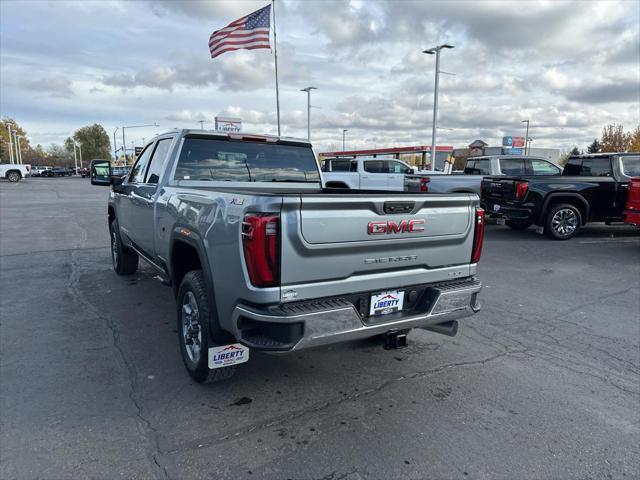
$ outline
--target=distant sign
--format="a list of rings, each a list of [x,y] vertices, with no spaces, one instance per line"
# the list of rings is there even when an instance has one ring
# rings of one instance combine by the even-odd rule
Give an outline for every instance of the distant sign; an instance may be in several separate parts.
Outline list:
[[[509,154],[516,155],[521,155],[524,153],[524,149],[522,148],[510,148],[508,151]]]
[[[241,130],[242,123],[241,119],[237,118],[223,117],[215,117],[215,128],[217,131],[230,132],[240,132]]]
[[[143,149],[143,147],[135,147],[134,150],[135,156],[138,157],[141,153]]]
[[[523,137],[505,136],[502,141],[502,145],[504,146],[511,147],[524,147],[525,143],[525,138]]]

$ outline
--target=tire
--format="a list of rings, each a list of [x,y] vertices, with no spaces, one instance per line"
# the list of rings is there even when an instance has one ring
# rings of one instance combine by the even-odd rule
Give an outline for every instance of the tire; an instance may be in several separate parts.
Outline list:
[[[545,223],[545,234],[550,238],[556,240],[567,240],[575,236],[578,232],[582,224],[582,218],[579,209],[572,205],[568,204],[557,204],[551,206],[546,216]]]
[[[110,229],[112,262],[114,271],[119,275],[130,275],[136,272],[138,268],[138,255],[133,251],[125,247],[122,243],[117,219],[111,222]]]
[[[19,172],[15,171],[11,171],[7,173],[7,178],[9,182],[14,183],[19,182],[21,179],[21,175]]]
[[[504,223],[513,230],[525,230],[529,228],[533,223],[533,221],[525,219],[514,219],[510,220],[508,220]]]
[[[212,345],[209,327],[209,322],[214,309],[208,295],[203,273],[201,270],[194,270],[187,273],[181,282],[177,298],[177,329],[181,355],[186,369],[191,377],[198,383],[213,383],[225,380],[233,376],[237,366],[231,366],[214,369],[208,369],[208,349]]]

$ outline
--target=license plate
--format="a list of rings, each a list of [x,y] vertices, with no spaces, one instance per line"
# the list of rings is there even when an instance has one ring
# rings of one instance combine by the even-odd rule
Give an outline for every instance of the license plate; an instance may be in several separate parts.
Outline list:
[[[371,296],[370,309],[370,316],[388,314],[402,310],[404,298],[404,291],[397,291],[387,291]]]
[[[496,220],[496,224],[499,225],[505,225],[506,221],[504,218],[499,218],[497,219]]]
[[[208,365],[209,369],[214,369],[238,364],[247,362],[249,358],[249,348],[239,343],[215,347],[210,347],[208,350]]]
[[[500,205],[496,204],[494,204],[493,207],[494,212],[499,212],[500,210]]]

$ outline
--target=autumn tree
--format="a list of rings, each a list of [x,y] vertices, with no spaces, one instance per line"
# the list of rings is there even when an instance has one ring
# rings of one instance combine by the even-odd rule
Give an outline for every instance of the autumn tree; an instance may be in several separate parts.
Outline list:
[[[618,124],[614,124],[604,127],[602,135],[600,142],[601,144],[601,151],[606,152],[624,152],[628,151],[630,144],[630,136],[624,132],[623,126]]]
[[[629,133],[629,146],[628,151],[633,152],[640,152],[640,126],[639,124],[634,131]]]

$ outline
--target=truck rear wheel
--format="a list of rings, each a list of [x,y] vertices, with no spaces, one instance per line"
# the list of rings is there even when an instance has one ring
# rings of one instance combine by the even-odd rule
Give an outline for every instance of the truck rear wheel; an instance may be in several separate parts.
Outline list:
[[[525,230],[530,227],[533,223],[534,222],[529,220],[523,219],[512,219],[510,220],[506,220],[505,224],[512,229],[517,230]]]
[[[209,369],[208,362],[208,350],[212,344],[209,329],[209,320],[212,314],[213,306],[208,298],[206,284],[202,270],[195,270],[187,273],[180,284],[177,300],[177,327],[181,354],[185,366],[190,376],[198,383],[213,383],[228,379],[235,373],[236,366],[231,366],[214,369]]]
[[[10,182],[14,183],[20,181],[21,177],[21,175],[19,172],[15,171],[11,171],[7,173],[7,178],[9,181]]]
[[[551,206],[547,214],[545,222],[545,232],[548,237],[555,240],[567,240],[575,236],[581,227],[582,222],[581,213],[575,206],[568,204],[558,204]]]
[[[111,222],[110,229],[112,262],[114,270],[118,275],[131,275],[137,271],[139,259],[137,253],[125,247],[122,243],[117,219],[115,219]]]

